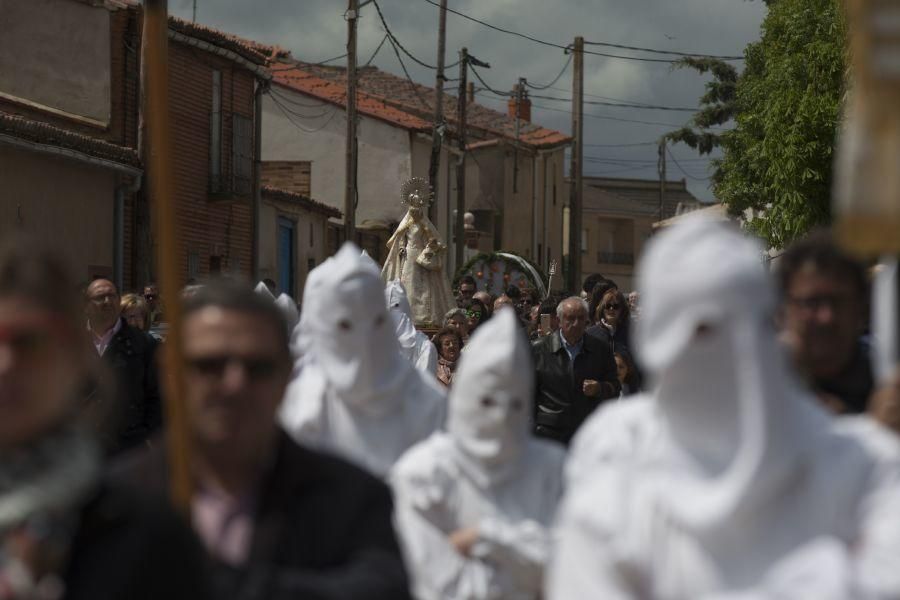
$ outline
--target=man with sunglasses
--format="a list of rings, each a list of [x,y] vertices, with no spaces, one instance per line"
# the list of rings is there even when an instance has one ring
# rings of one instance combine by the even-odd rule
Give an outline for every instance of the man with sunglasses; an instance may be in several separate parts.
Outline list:
[[[213,584],[218,597],[243,600],[277,598],[408,598],[407,580],[391,523],[392,501],[387,487],[372,476],[342,460],[298,446],[277,426],[275,416],[293,370],[287,329],[277,305],[235,282],[218,282],[204,287],[185,301],[183,321],[183,354],[185,366],[185,407],[190,438],[194,492],[191,509],[193,526],[213,559]],[[125,475],[141,484],[164,488],[161,455],[147,455]]]

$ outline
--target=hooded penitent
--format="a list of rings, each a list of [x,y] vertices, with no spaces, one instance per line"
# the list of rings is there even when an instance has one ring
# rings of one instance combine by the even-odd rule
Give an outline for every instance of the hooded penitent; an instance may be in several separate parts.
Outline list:
[[[412,313],[407,294],[405,289],[400,281],[395,280],[387,283],[385,290],[385,299],[395,326],[396,333],[400,347],[401,354],[418,369],[432,375],[436,373],[438,356],[437,349],[427,336],[416,329],[412,319]]]
[[[289,331],[293,331],[299,321],[299,312],[296,303],[293,298],[285,293],[281,293],[276,300],[275,298],[275,303],[282,313],[285,319]]]
[[[898,460],[892,441],[873,449],[874,441],[887,439],[867,422],[832,422],[793,375],[773,327],[775,300],[773,285],[763,266],[761,248],[741,233],[723,225],[695,219],[660,234],[648,247],[638,273],[643,312],[636,331],[637,355],[655,387],[653,393],[618,403],[592,417],[577,435],[567,469],[570,490],[561,521],[561,542],[552,570],[548,598],[594,597],[615,598],[650,597],[663,599],[732,598],[720,593],[753,590],[746,598],[856,598],[854,590],[871,586],[900,591],[900,577],[885,569],[869,580],[889,552],[900,552],[900,527],[880,528],[879,543],[858,545],[867,538],[871,516],[881,511],[876,500],[898,502],[897,470],[885,479],[885,459]]]
[[[561,490],[562,447],[530,436],[534,376],[529,347],[512,310],[502,310],[474,334],[456,372],[450,401],[447,432],[439,432],[407,453],[396,466],[391,478],[395,494],[397,524],[413,577],[416,597],[425,599],[452,598],[538,598],[549,546],[548,530]],[[454,531],[472,527],[478,529],[478,538],[469,557],[461,556],[450,544],[449,537]]]
[[[364,260],[355,246],[346,243],[338,253],[310,273],[304,293],[303,313],[294,336],[303,352],[303,363],[287,391],[281,415],[283,425],[299,441],[331,450],[363,465],[383,476],[404,450],[442,426],[445,407],[444,393],[433,378],[418,371],[401,355],[392,320],[384,303],[384,287],[377,269],[370,260]]]

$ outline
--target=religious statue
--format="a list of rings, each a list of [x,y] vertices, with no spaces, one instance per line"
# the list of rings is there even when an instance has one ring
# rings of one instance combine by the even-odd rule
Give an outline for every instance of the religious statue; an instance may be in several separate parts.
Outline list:
[[[444,270],[444,259],[447,249],[438,232],[426,215],[426,211],[432,200],[432,195],[427,180],[420,178],[412,178],[401,187],[401,203],[408,207],[407,213],[388,242],[388,256],[382,270],[382,276],[385,282],[399,280],[407,290],[414,322],[420,326],[440,326],[444,316],[455,304],[450,285]]]

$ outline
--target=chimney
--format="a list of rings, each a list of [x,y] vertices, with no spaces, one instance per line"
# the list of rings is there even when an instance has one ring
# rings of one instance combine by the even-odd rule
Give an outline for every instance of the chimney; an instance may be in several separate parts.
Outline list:
[[[467,91],[466,89],[467,104],[474,104],[475,90],[474,82],[469,81],[471,82],[467,82]]]
[[[517,118],[526,122],[531,122],[531,101],[528,97],[528,93],[522,84],[517,84],[512,91],[512,96],[508,102],[508,113],[510,118],[515,119]],[[521,101],[517,110],[517,100],[521,88]]]

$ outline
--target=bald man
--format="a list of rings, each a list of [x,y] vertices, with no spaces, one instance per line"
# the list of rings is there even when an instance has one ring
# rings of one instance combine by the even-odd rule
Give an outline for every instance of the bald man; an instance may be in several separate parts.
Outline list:
[[[161,425],[161,406],[156,359],[157,341],[149,335],[127,324],[121,316],[119,291],[111,281],[104,279],[96,279],[85,290],[85,314],[87,321],[87,328],[95,349],[116,376],[115,398],[112,407],[112,417],[115,430],[108,441],[110,452],[123,451],[145,442]]]
[[[604,401],[618,397],[620,391],[613,351],[606,342],[594,336],[585,335],[588,319],[588,303],[576,295],[561,301],[557,308],[560,327],[558,332],[540,338],[532,344],[536,373],[536,397],[534,421],[536,435],[567,444],[583,421]]]

